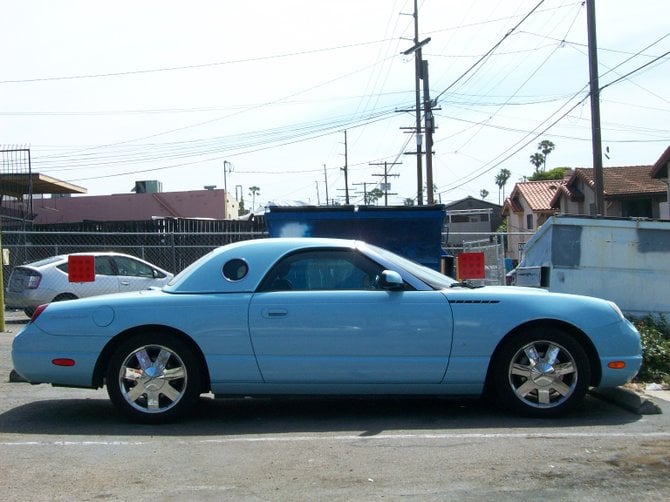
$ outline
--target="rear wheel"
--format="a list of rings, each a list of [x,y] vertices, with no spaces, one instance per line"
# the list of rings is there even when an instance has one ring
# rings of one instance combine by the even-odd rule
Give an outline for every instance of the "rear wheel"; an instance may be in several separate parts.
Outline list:
[[[165,334],[147,333],[135,336],[122,344],[114,353],[111,359],[106,376],[106,384],[109,397],[120,412],[135,421],[146,423],[159,423],[171,421],[181,417],[192,409],[198,399],[200,391],[200,369],[197,359],[188,345],[175,336]]]
[[[514,411],[527,415],[538,417],[551,417],[563,414],[574,408],[583,398],[588,388],[591,375],[589,361],[583,348],[573,337],[561,330],[553,328],[544,328],[522,333],[506,342],[496,354],[492,373],[493,385],[498,396],[504,405]]]

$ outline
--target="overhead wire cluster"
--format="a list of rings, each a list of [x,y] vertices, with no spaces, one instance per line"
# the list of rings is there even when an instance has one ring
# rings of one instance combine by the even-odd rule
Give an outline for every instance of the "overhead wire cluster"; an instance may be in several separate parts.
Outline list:
[[[353,145],[369,125],[385,123],[385,135],[398,134],[397,151],[379,151],[375,159],[356,160],[350,167],[361,172],[373,161],[388,160],[395,165],[413,139],[398,132],[399,109],[412,107],[412,80],[408,74],[406,90],[388,89],[393,66],[401,58],[399,48],[403,38],[408,38],[411,22],[403,23],[397,14],[405,2],[396,0],[391,8],[384,36],[377,40],[257,58],[252,60],[280,59],[373,45],[378,46],[376,59],[363,67],[271,101],[223,109],[217,106],[180,109],[117,110],[73,112],[4,112],[0,115],[138,115],[208,113],[217,115],[212,118],[109,144],[84,147],[42,147],[34,156],[34,168],[43,172],[55,171],[68,173],[69,181],[75,182],[180,168],[293,144],[333,135],[329,156],[339,148],[339,133],[345,129],[357,131]],[[429,53],[427,57],[440,60],[440,70],[430,92],[447,110],[436,114],[439,120],[451,124],[436,136],[436,142],[450,152],[468,156],[475,141],[479,141],[493,130],[512,134],[513,139],[503,150],[476,152],[479,166],[465,173],[452,171],[452,180],[438,188],[438,193],[447,194],[480,178],[506,162],[550,130],[553,137],[580,140],[584,136],[560,131],[554,128],[566,119],[581,123],[582,117],[572,115],[588,98],[588,81],[575,85],[573,92],[533,94],[524,92],[540,71],[548,67],[562,48],[581,51],[582,44],[570,42],[569,38],[583,10],[582,2],[566,0],[549,8],[541,0],[529,10],[510,17],[496,17],[477,23],[466,23],[430,31],[430,36],[445,35],[446,39],[458,30],[471,30],[471,41],[494,27],[502,34],[482,55],[446,53],[446,44],[439,48],[437,54]],[[193,133],[203,126],[231,119],[242,114],[272,106],[299,103],[314,88],[328,89],[352,76],[363,73],[368,77],[362,95],[346,98],[342,113],[313,120],[188,140],[159,141],[155,138],[186,132]],[[635,74],[668,61],[668,51],[650,58],[646,53],[670,35],[666,35],[632,54],[602,75],[612,78],[601,87],[607,88],[630,79]],[[83,75],[48,76],[28,79],[1,80],[0,85],[104,78],[188,70],[235,64],[250,61],[245,59],[201,64]],[[513,115],[516,107],[557,104],[523,127],[516,126]],[[454,77],[443,62],[475,60]],[[525,25],[542,14],[545,23],[543,36],[534,33]],[[518,49],[506,45],[519,37],[536,38],[537,42]],[[341,182],[340,164],[328,168],[332,184]],[[309,169],[280,171],[296,174],[320,172],[319,165]],[[245,172],[269,174],[273,172],[249,166]],[[507,58],[502,70],[495,58]],[[631,70],[626,66],[644,59]],[[481,115],[481,120],[473,120],[473,113]],[[653,136],[657,131],[641,131]],[[469,8],[477,9],[476,1]],[[559,31],[563,36],[552,37]]]

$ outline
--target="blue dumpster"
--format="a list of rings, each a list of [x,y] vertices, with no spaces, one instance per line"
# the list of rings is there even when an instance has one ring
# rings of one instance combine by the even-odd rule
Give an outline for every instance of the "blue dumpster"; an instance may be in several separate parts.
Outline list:
[[[445,214],[444,204],[432,206],[408,206],[386,207],[364,206],[306,207],[292,207],[270,206],[265,216],[270,237],[330,237],[362,240],[383,247],[439,271],[443,251],[441,245]]]

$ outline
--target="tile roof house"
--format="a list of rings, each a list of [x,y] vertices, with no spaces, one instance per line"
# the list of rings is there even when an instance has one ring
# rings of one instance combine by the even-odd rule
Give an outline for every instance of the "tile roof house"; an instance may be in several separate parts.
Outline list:
[[[668,173],[670,162],[670,148],[669,146],[657,161],[652,168],[651,175],[652,178],[660,180],[665,184],[667,191],[667,195],[666,202],[660,204],[660,217],[664,219],[670,219],[670,177]]]
[[[609,167],[603,169],[603,198],[605,205],[605,216],[616,217],[642,217],[660,219],[660,204],[667,201],[667,186],[661,181],[651,176],[652,166],[641,166]],[[555,194],[551,204],[555,211],[565,214],[586,215],[595,215],[595,182],[592,168],[578,168],[573,170],[572,175],[564,181],[560,188]]]
[[[543,181],[529,181],[517,183],[503,206],[502,215],[508,217],[508,230],[515,231],[533,231],[556,212],[551,203],[562,184],[561,180],[545,180]]]
[[[518,182],[503,207],[503,216],[508,218],[508,253],[511,258],[518,259],[524,243],[530,235],[519,235],[520,232],[533,232],[553,214],[588,215],[595,216],[595,184],[592,168],[577,168],[568,171],[564,180]],[[605,205],[605,217],[638,217],[655,219],[668,218],[668,195],[670,191],[667,184],[668,170],[670,163],[670,147],[653,166],[637,166],[609,167],[603,169],[603,197]]]
[[[529,236],[518,234],[525,232],[533,232],[556,212],[551,203],[562,184],[562,180],[548,180],[544,181],[529,181],[517,183],[503,205],[502,216],[507,217],[508,247],[510,258],[519,259],[520,250]]]

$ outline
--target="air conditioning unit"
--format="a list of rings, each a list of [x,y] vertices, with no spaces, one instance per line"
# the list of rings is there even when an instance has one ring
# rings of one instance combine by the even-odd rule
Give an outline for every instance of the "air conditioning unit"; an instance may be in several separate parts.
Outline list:
[[[143,181],[136,181],[134,191],[136,193],[160,193],[163,191],[162,182],[155,180],[147,180]]]

